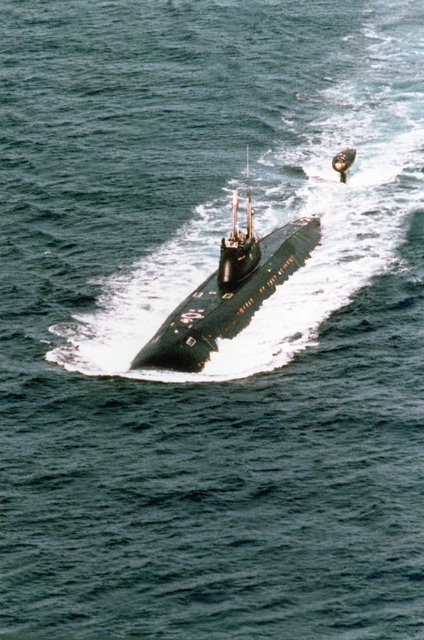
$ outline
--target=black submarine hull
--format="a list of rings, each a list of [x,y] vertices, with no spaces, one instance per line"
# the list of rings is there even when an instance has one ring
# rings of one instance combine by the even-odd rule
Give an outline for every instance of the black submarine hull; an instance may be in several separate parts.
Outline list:
[[[213,274],[185,299],[171,314],[153,337],[141,350],[134,359],[130,369],[154,368],[174,370],[184,372],[200,372],[210,357],[210,352],[218,350],[217,339],[232,339],[249,324],[252,317],[266,299],[274,293],[278,285],[284,282],[303,265],[321,239],[320,222],[318,218],[296,220],[287,224],[260,240],[261,258],[259,265],[246,279],[232,287],[224,287],[218,283],[217,272]]]

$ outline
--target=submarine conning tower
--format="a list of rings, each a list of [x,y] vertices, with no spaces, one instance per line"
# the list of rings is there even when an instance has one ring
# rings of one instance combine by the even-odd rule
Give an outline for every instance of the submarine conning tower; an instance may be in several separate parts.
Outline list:
[[[237,192],[234,190],[232,203],[233,223],[233,227],[228,239],[223,238],[221,242],[221,249],[217,279],[220,288],[229,290],[236,286],[246,278],[259,264],[261,257],[261,252],[258,237],[254,234],[253,227],[253,222],[254,210],[251,206],[250,196],[250,192],[248,187],[247,196],[247,231],[246,233],[238,229],[237,221],[238,201]]]
[[[350,169],[354,162],[356,157],[356,149],[352,148],[348,148],[335,155],[332,161],[332,165],[333,169],[340,173],[340,182],[345,183],[346,185],[349,175]]]

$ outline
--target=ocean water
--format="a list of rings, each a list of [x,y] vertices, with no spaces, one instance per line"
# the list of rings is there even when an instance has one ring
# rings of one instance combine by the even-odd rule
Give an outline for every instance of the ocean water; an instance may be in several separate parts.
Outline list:
[[[0,52],[1,398],[0,439],[0,637],[9,640],[34,639],[329,640],[389,640],[424,638],[424,31],[424,6],[417,0],[316,0],[101,0],[2,1]],[[257,230],[261,236],[292,219],[315,214],[322,220],[322,242],[304,266],[265,303],[248,328],[232,341],[223,341],[201,374],[127,370],[132,359],[177,304],[216,268],[220,240],[230,226],[232,190],[246,194],[246,145],[250,151],[250,178]],[[334,154],[348,145],[358,150],[349,185],[340,185],[330,163]]]

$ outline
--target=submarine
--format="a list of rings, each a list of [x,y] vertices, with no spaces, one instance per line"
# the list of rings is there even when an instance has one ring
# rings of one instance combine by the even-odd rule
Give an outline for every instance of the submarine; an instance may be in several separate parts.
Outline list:
[[[218,269],[187,297],[170,315],[155,334],[139,352],[130,365],[131,370],[148,368],[163,369],[192,373],[201,371],[213,352],[218,351],[218,339],[232,339],[249,324],[253,316],[267,298],[296,271],[303,266],[321,239],[320,219],[316,217],[302,218],[285,224],[260,240],[254,232],[253,218],[255,212],[251,205],[250,190],[248,181],[246,210],[247,218],[247,231],[239,230],[237,218],[239,204],[236,191],[232,196],[232,229],[228,238],[222,238]],[[348,172],[357,152],[352,156],[352,150],[345,150],[333,158],[333,166],[340,174],[340,181],[346,183]]]

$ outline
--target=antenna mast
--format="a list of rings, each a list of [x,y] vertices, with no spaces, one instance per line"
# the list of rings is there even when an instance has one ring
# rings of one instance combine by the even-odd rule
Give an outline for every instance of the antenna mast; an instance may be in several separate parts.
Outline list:
[[[233,193],[232,203],[233,225],[233,229],[232,236],[233,234],[233,239],[236,240],[238,236],[237,221],[238,200],[237,196],[237,192],[236,189]]]
[[[251,206],[250,187],[250,178],[249,155],[249,147],[247,144],[247,225],[248,239],[251,239],[253,236],[253,211]]]

